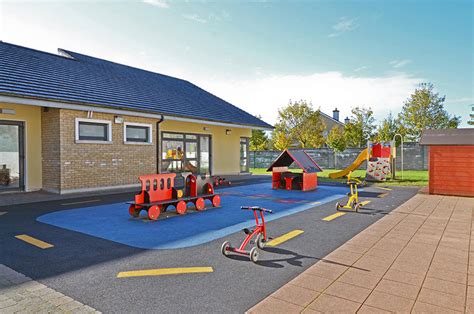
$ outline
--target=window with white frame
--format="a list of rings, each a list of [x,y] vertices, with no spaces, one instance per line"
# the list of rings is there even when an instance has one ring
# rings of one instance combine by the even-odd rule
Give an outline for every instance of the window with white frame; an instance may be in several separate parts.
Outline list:
[[[111,121],[105,120],[90,119],[86,119],[76,118],[75,129],[76,141],[95,142],[111,142],[112,134]]]
[[[152,124],[133,123],[129,123],[127,121],[124,125],[124,143],[152,143]]]

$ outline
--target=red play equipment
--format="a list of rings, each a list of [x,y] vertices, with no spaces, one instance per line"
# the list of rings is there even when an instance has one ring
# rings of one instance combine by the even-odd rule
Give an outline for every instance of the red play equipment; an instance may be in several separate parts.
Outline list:
[[[232,247],[229,241],[226,241],[222,244],[221,249],[223,255],[228,256],[232,252],[243,255],[249,256],[250,260],[255,263],[258,261],[259,253],[258,248],[263,249],[264,245],[267,240],[266,229],[264,217],[263,212],[272,213],[272,211],[264,208],[253,206],[241,206],[241,210],[252,210],[256,221],[256,225],[254,230],[250,230],[246,228],[242,230],[247,235],[242,243],[239,248]],[[246,251],[245,248],[250,241],[256,235],[256,247],[253,247],[250,251]],[[260,221],[258,215],[257,210],[260,215]]]
[[[268,171],[272,171],[272,188],[275,189],[297,190],[308,191],[313,190],[317,188],[317,172],[323,171],[315,161],[303,150],[285,150],[279,155],[267,170]],[[300,173],[290,172],[288,167],[294,163],[304,172]]]
[[[147,210],[149,219],[152,220],[157,220],[162,210],[166,211],[169,206],[174,206],[177,213],[181,215],[186,213],[188,203],[194,203],[196,210],[200,211],[205,209],[205,199],[211,200],[213,206],[216,207],[220,205],[220,196],[214,193],[214,188],[210,181],[209,177],[202,178],[189,173],[185,178],[184,191],[175,188],[175,183],[176,173],[167,173],[165,174],[153,174],[140,176],[139,179],[141,183],[141,192],[135,196],[134,202],[128,202],[129,206],[129,213],[134,217],[138,217],[141,210]]]
[[[231,181],[230,181],[225,178],[218,176],[214,177],[213,178],[213,182],[214,186],[225,185],[231,185]]]

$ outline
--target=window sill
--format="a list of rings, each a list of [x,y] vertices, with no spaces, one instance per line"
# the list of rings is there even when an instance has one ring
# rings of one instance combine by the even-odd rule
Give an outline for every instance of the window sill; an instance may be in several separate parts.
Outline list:
[[[124,141],[124,144],[131,145],[151,145],[154,143],[148,142],[136,142],[128,141]]]
[[[111,141],[102,141],[86,140],[76,140],[75,143],[78,144],[113,144],[113,142]]]

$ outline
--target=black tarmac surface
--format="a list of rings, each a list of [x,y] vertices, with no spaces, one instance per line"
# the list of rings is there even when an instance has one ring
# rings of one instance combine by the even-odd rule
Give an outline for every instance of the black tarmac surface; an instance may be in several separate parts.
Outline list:
[[[328,222],[321,219],[335,213],[335,201],[268,223],[267,227],[270,237],[276,237],[296,229],[304,230],[304,233],[274,248],[266,248],[261,252],[259,264],[255,264],[241,256],[224,257],[220,251],[221,244],[227,239],[237,246],[246,235],[242,232],[199,246],[175,250],[142,250],[37,222],[36,217],[55,210],[129,201],[132,197],[132,193],[53,201],[0,207],[0,212],[8,212],[0,216],[0,263],[26,275],[83,303],[104,312],[217,313],[242,313],[289,281],[342,244],[416,194],[419,189],[394,187],[389,191],[367,186],[360,194],[360,199],[372,201],[361,213],[350,213]],[[128,278],[116,278],[119,271],[196,266],[209,266],[214,268],[214,273],[191,274]],[[27,234],[52,244],[53,248],[43,250],[15,238],[19,234]],[[88,200],[99,200],[89,204],[69,204]],[[249,184],[263,180],[257,179],[235,184]],[[385,193],[389,194],[382,198],[376,196]]]

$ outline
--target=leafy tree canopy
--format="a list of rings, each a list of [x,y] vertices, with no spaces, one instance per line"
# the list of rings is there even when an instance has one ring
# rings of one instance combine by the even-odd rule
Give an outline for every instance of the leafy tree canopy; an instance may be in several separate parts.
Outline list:
[[[278,112],[278,118],[273,135],[273,140],[274,148],[280,150],[293,146],[300,148],[316,148],[322,146],[324,142],[323,132],[325,128],[325,123],[320,119],[320,110],[313,110],[310,104],[303,100],[296,102],[289,101],[289,104]]]
[[[360,107],[356,107],[351,110],[352,115],[349,122],[345,124],[344,131],[348,147],[363,147],[366,145],[367,141],[371,139],[374,131],[376,127],[374,123],[375,123],[375,119],[373,116],[373,111],[369,108]]]
[[[346,149],[347,145],[346,140],[343,129],[337,126],[334,126],[330,131],[327,136],[326,140],[326,144],[336,152],[342,152]]]
[[[269,140],[267,135],[265,131],[261,130],[252,130],[252,134],[249,143],[249,149],[252,151],[263,150],[267,149],[269,144]],[[261,116],[257,116],[257,118],[261,119]]]
[[[378,127],[376,133],[375,137],[374,135],[374,140],[378,142],[385,142],[393,140],[393,139],[396,134],[401,132],[400,122],[399,122],[397,118],[396,120],[390,112],[389,115],[382,122]],[[397,140],[399,141],[398,137]]]
[[[408,141],[416,141],[420,140],[422,129],[429,129],[456,128],[460,125],[460,117],[456,116],[451,116],[444,108],[445,96],[441,96],[436,92],[434,90],[433,84],[429,83],[422,83],[406,101],[398,117],[402,126],[402,131]]]

